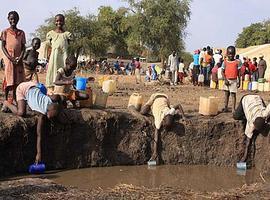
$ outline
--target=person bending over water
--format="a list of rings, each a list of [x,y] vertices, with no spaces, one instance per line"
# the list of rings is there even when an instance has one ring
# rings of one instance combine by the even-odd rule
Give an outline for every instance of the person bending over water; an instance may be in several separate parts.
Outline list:
[[[155,93],[154,95],[153,93],[147,103],[143,106],[139,114],[146,115],[151,111],[154,118],[155,131],[154,136],[154,147],[152,155],[150,160],[156,160],[158,164],[160,160],[160,157],[158,149],[158,145],[159,143],[161,130],[163,129],[168,132],[171,128],[174,122],[175,117],[181,115],[183,120],[186,120],[182,106],[179,104],[175,106],[171,106],[167,95],[162,93]],[[136,108],[130,108],[133,112]],[[138,115],[138,112],[134,112],[133,113]]]
[[[43,134],[46,118],[51,120],[57,117],[58,114],[61,107],[57,102],[61,98],[55,95],[47,96],[37,87],[37,83],[29,81],[30,82],[24,82],[19,85],[16,90],[17,105],[12,104],[7,101],[4,101],[4,105],[8,107],[12,112],[18,116],[24,117],[26,114],[26,108],[28,103],[30,108],[38,113],[37,130],[37,145],[36,147],[37,151],[35,161],[38,164],[41,160],[41,138]]]
[[[240,161],[245,162],[247,159],[248,151],[251,144],[252,137],[253,139],[254,137],[254,131],[258,131],[259,133],[265,130],[267,123],[267,121],[270,115],[270,105],[269,103],[267,107],[262,98],[258,95],[253,94],[250,94],[243,96],[237,108],[233,114],[233,118],[236,120],[242,120],[246,123],[245,132],[245,136],[244,140],[246,140],[246,144],[244,154]]]

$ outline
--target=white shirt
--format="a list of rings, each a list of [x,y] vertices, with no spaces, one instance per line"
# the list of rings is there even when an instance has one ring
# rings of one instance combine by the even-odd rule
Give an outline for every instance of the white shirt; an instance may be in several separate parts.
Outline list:
[[[199,57],[199,61],[200,63],[202,58],[204,63],[205,61],[205,51],[202,50],[200,53]]]
[[[189,69],[190,71],[193,70],[194,66],[194,62],[191,62],[189,66]]]
[[[168,65],[170,66],[170,70],[173,71],[177,71],[178,63],[178,59],[177,55],[173,56],[173,54],[171,54],[168,59]]]
[[[216,64],[221,62],[222,56],[223,55],[218,54],[214,54],[213,56],[215,63]]]
[[[245,130],[245,134],[248,138],[252,138],[253,134],[253,132],[255,129],[254,122],[257,117],[261,117],[267,119],[270,115],[270,104],[266,107],[265,107],[261,97],[258,95],[248,95],[242,98],[242,104],[246,119],[247,119],[247,122]]]
[[[184,67],[185,67],[184,63],[180,63],[179,65],[179,69],[178,72],[184,73]]]

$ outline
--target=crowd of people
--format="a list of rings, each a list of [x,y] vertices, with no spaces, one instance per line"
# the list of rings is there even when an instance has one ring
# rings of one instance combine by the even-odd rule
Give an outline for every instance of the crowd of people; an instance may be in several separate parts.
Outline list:
[[[4,85],[5,99],[2,111],[10,111],[19,116],[25,117],[27,110],[27,105],[34,111],[38,112],[37,131],[37,152],[35,162],[37,163],[41,161],[41,137],[46,119],[52,120],[58,117],[62,109],[67,107],[67,101],[71,102],[74,106],[76,100],[84,100],[89,98],[88,94],[78,90],[74,87],[77,64],[77,58],[73,55],[69,55],[68,50],[69,45],[74,39],[71,33],[64,29],[65,21],[65,17],[61,14],[55,15],[55,29],[48,32],[46,38],[51,46],[51,50],[46,77],[46,87],[40,83],[36,71],[38,64],[38,51],[42,41],[38,38],[32,38],[31,48],[26,51],[25,46],[26,40],[24,31],[17,28],[19,20],[19,14],[15,11],[8,12],[8,20],[11,26],[4,30],[1,35],[2,47],[4,53],[5,77]],[[210,80],[216,81],[221,77],[224,81],[225,103],[223,111],[227,113],[229,97],[232,96],[233,102],[233,106],[232,110],[235,119],[245,119],[247,122],[245,134],[249,140],[252,138],[254,129],[260,131],[266,126],[266,120],[270,115],[270,107],[265,105],[262,99],[257,95],[247,95],[241,99],[240,104],[236,110],[236,94],[241,78],[248,74],[252,80],[256,80],[264,77],[266,66],[266,62],[261,55],[258,64],[256,57],[251,60],[244,58],[242,62],[236,54],[236,50],[234,46],[229,46],[226,53],[226,57],[222,55],[222,50],[217,50],[214,52],[212,48],[208,47],[194,51],[193,60],[188,69],[192,77],[192,83],[195,85],[210,85]],[[186,121],[182,105],[170,106],[168,95],[164,94],[153,94],[147,103],[142,107],[141,114],[145,115],[151,111],[154,116],[156,132],[155,133],[155,144],[152,159],[158,158],[158,149],[159,132],[161,128],[167,129],[171,126],[176,115],[180,115]],[[175,85],[182,82],[187,70],[184,64],[184,60],[178,57],[174,50],[168,59],[167,65],[171,74],[170,79],[170,84]],[[112,73],[123,74],[134,74],[136,78],[136,83],[141,83],[141,64],[138,58],[132,60],[126,65],[122,62],[117,60],[112,67],[107,67]],[[152,64],[148,69],[147,79],[156,80],[161,75],[163,70],[157,65]],[[95,79],[89,76],[88,80],[92,81]],[[9,98],[9,94],[12,90],[12,98]],[[246,154],[242,160],[246,160]],[[108,65],[107,61],[102,64]]]

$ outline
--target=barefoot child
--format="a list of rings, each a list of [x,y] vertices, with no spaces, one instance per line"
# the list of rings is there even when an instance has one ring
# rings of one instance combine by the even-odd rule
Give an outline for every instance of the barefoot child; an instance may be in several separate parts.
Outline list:
[[[228,104],[230,95],[232,96],[233,104],[232,112],[234,112],[236,105],[236,98],[237,88],[240,87],[240,84],[238,80],[240,80],[240,75],[239,70],[241,67],[241,63],[237,60],[235,60],[235,58],[236,50],[234,46],[229,46],[227,49],[227,60],[224,60],[223,64],[222,65],[222,72],[225,82],[223,90],[224,90],[225,94],[225,105],[223,111],[224,112],[228,112]]]
[[[60,105],[56,103],[52,102],[56,100],[57,100],[57,96],[47,96],[41,92],[40,88],[37,87],[37,83],[33,82],[22,82],[17,88],[16,92],[17,106],[6,101],[5,100],[4,105],[8,107],[12,112],[18,116],[24,117],[26,114],[26,108],[27,104],[28,104],[30,108],[38,113],[37,130],[37,147],[36,145],[37,151],[36,158],[35,162],[37,163],[41,161],[41,138],[44,133],[43,131],[46,119],[46,118],[51,119],[57,116],[59,112]]]
[[[42,41],[38,38],[33,38],[32,41],[31,45],[32,47],[31,49],[27,50],[24,56],[23,60],[25,71],[25,75],[26,81],[34,80],[37,82],[39,82],[37,73],[38,57],[39,53],[36,51],[40,48],[41,42]]]
[[[65,61],[67,57],[68,53],[68,48],[69,44],[72,39],[72,37],[71,33],[64,30],[65,21],[65,17],[61,14],[59,14],[55,16],[55,21],[56,29],[52,30],[47,33],[47,39],[50,43],[52,48],[50,57],[49,62],[48,69],[46,77],[46,85],[51,92],[53,89],[54,84],[53,84],[57,75],[57,70],[60,68],[65,66]]]
[[[73,85],[75,80],[75,70],[77,66],[77,59],[73,56],[69,56],[66,60],[65,62],[66,66],[62,68],[58,69],[56,78],[54,84],[55,84],[54,91],[53,93],[61,96],[62,102],[63,100],[65,107],[66,105],[66,101],[68,100],[72,102],[73,106],[75,106],[75,101],[78,100],[87,100],[90,96],[87,94],[74,89]],[[95,79],[91,77],[87,80],[91,81]]]
[[[242,158],[241,157],[241,162],[245,162],[247,159],[247,157],[252,138],[253,138],[254,131],[256,130],[260,132],[266,129],[267,120],[270,116],[270,103],[266,108],[266,106],[262,98],[258,95],[249,94],[244,96],[243,96],[238,106],[233,115],[234,119],[237,120],[244,120],[246,123],[245,132],[245,136],[244,140],[246,140],[246,144],[244,154]]]
[[[5,29],[2,33],[1,37],[2,43],[2,49],[4,54],[5,74],[6,87],[4,88],[5,90],[5,100],[7,100],[8,99],[9,91],[13,90],[13,98],[15,101],[16,95],[16,88],[20,83],[24,81],[25,78],[23,65],[22,60],[25,50],[25,45],[26,41],[25,36],[25,32],[17,28],[17,26],[19,19],[19,15],[16,11],[12,11],[8,13],[8,20],[10,24],[10,28]]]
[[[173,124],[176,115],[181,115],[184,121],[185,117],[184,112],[181,105],[179,104],[175,106],[171,106],[169,102],[168,96],[165,94],[159,93],[155,93],[154,95],[153,93],[147,103],[143,106],[140,113],[144,115],[148,114],[151,110],[154,117],[155,130],[154,137],[154,149],[150,160],[156,160],[158,163],[160,158],[159,155],[158,146],[160,138],[160,132],[162,128],[166,130],[166,131],[170,129]],[[131,108],[133,113],[135,114],[135,108]]]

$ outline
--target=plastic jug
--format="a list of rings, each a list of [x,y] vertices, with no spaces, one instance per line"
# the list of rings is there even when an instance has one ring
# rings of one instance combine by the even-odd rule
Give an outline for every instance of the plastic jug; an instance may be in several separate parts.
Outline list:
[[[198,77],[198,81],[199,83],[203,83],[204,81],[204,75],[202,74],[201,73]]]
[[[100,77],[97,79],[99,87],[102,87],[103,86],[103,82],[107,80],[109,80],[109,76],[104,76]]]
[[[247,168],[246,162],[238,162],[237,165],[237,169],[242,170],[246,170]]]
[[[264,90],[265,92],[269,92],[270,90],[270,82],[265,82],[264,85]]]
[[[254,91],[258,90],[258,82],[254,81],[252,83],[252,91]]]
[[[79,101],[80,105],[80,107],[84,108],[88,108],[92,107],[93,103],[93,94],[91,88],[86,88],[86,89],[85,93],[89,95],[89,98],[86,100],[81,100]]]
[[[244,81],[250,81],[250,77],[249,74],[246,74],[244,77]]]
[[[97,92],[93,92],[93,104],[98,107],[103,108],[105,108],[107,103],[108,94],[105,93],[101,91],[95,91]]]
[[[218,88],[219,90],[223,90],[224,84],[224,80],[218,80]]]
[[[114,80],[107,80],[103,82],[103,84],[102,88],[103,92],[110,94],[113,94],[116,90],[117,89],[116,85],[116,81]]]
[[[248,89],[250,92],[252,89],[252,82],[249,82]]]
[[[263,92],[264,90],[264,83],[258,83],[258,91],[259,91]]]
[[[28,171],[30,172],[28,173],[35,174],[41,174],[45,172],[46,167],[44,163],[40,163],[36,164],[37,163],[30,165]]]
[[[170,79],[170,72],[171,71],[167,70],[165,72],[165,79]]]
[[[263,78],[259,78],[258,81],[258,83],[263,83],[267,80]]]
[[[200,97],[199,109],[199,113],[203,115],[209,116],[213,115],[217,115],[218,113],[218,98],[214,97]]]
[[[44,84],[40,83],[38,83],[36,87],[40,89],[41,93],[44,93],[42,94],[47,95],[47,89]]]
[[[137,111],[140,111],[143,101],[143,99],[142,95],[141,95],[138,93],[134,93],[130,96],[128,104],[128,107],[133,106],[135,107]]]
[[[77,77],[75,78],[76,80],[76,89],[79,90],[85,91],[86,89],[87,81],[88,79],[84,77]]]
[[[248,90],[249,86],[249,81],[243,81],[243,90]]]
[[[215,89],[216,89],[217,84],[215,84],[217,83],[211,80],[210,83],[210,88]]]

